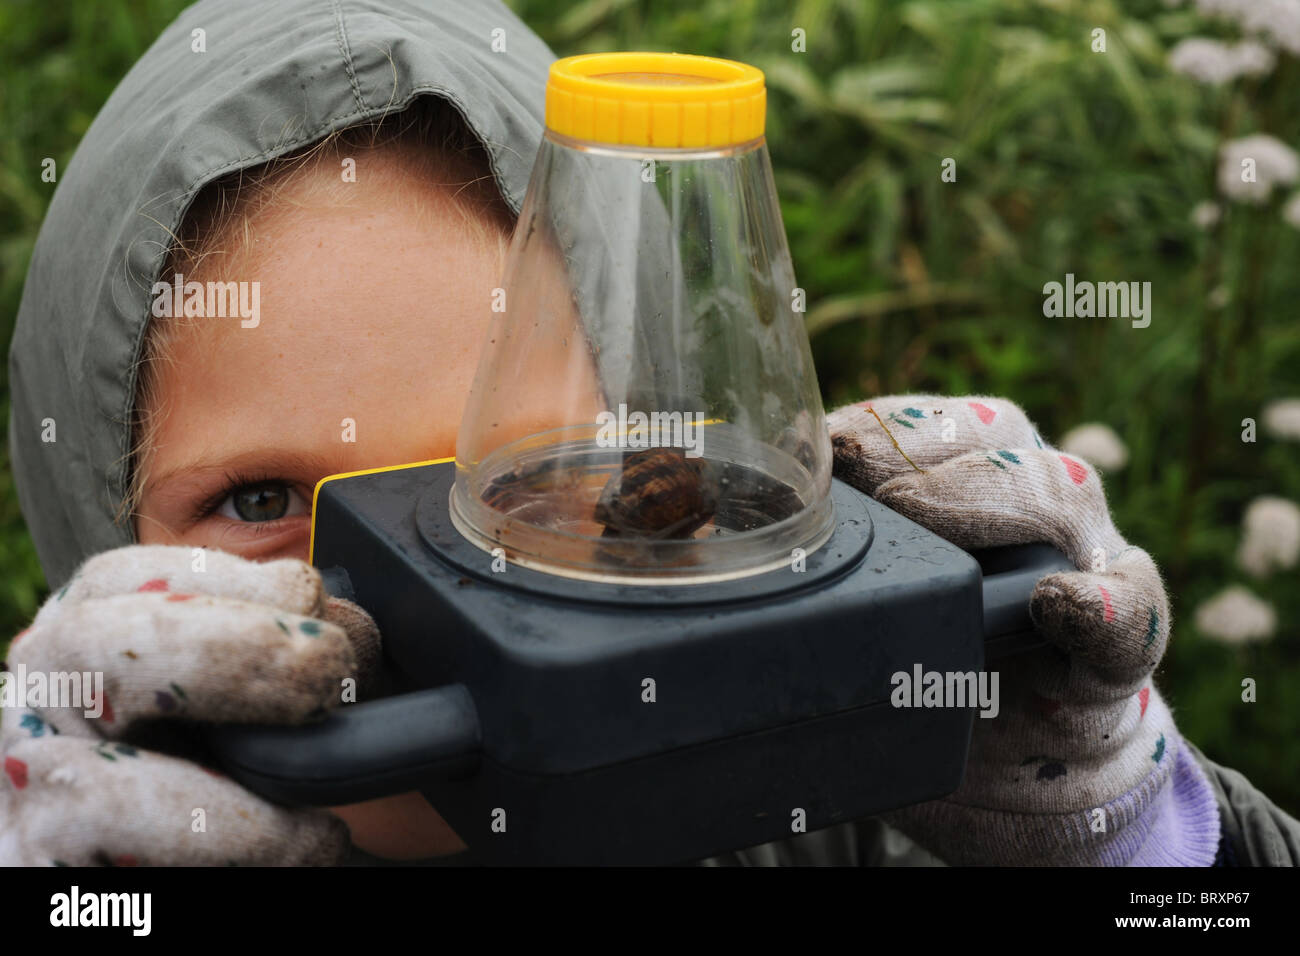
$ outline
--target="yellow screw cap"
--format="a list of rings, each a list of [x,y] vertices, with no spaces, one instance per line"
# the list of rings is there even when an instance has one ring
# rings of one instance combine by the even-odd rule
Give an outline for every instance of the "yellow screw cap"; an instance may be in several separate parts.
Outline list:
[[[546,92],[545,122],[548,129],[559,134],[590,142],[663,148],[717,148],[748,142],[764,135],[765,89],[763,72],[752,66],[730,60],[672,53],[624,52],[580,55],[560,59],[551,65]]]

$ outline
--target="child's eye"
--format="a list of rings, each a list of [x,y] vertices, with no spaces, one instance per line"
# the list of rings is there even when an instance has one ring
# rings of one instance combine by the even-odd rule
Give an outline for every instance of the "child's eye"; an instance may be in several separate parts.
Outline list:
[[[236,521],[249,522],[265,522],[307,513],[309,509],[305,500],[290,486],[282,482],[263,482],[242,486],[236,489],[223,501],[217,511],[220,516]]]

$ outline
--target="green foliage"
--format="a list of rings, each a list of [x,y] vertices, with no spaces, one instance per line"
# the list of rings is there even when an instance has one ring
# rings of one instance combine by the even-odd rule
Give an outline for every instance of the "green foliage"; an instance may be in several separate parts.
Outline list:
[[[1234,560],[1245,503],[1263,493],[1300,501],[1296,448],[1261,433],[1257,445],[1240,442],[1241,419],[1259,417],[1265,402],[1297,392],[1300,233],[1280,221],[1277,202],[1260,207],[1225,204],[1221,225],[1205,232],[1189,221],[1193,205],[1215,198],[1216,152],[1222,140],[1262,130],[1300,147],[1300,67],[1285,55],[1272,75],[1213,89],[1169,72],[1165,51],[1184,36],[1227,35],[1226,28],[1155,0],[796,0],[786,3],[745,0],[512,0],[512,7],[562,55],[613,49],[673,50],[737,58],[764,68],[770,87],[768,137],[797,274],[811,304],[807,317],[827,404],[904,391],[999,394],[1020,402],[1050,440],[1082,421],[1105,421],[1123,437],[1132,456],[1126,469],[1106,479],[1116,523],[1131,541],[1151,551],[1165,570],[1174,604],[1174,640],[1158,677],[1185,734],[1218,761],[1240,770],[1288,811],[1300,812],[1296,741],[1300,738],[1300,593],[1293,570],[1262,582],[1246,579]],[[0,336],[7,340],[31,248],[53,186],[39,181],[40,160],[51,155],[62,167],[112,86],[184,3],[175,0],[121,0],[54,6],[21,0],[0,6]],[[1093,281],[1150,281],[1154,299],[1151,328],[1133,330],[1125,320],[1044,318],[1042,286],[1069,273]],[[43,590],[6,466],[0,476],[0,633],[12,633],[30,619]],[[1212,644],[1191,625],[1197,604],[1232,582],[1243,582],[1278,610],[1279,634],[1267,645],[1242,649]],[[1259,680],[1259,703],[1240,702],[1240,679]],[[944,157],[957,160],[957,182],[939,179]],[[1107,52],[1092,53],[1091,32],[1107,30]],[[806,53],[791,52],[791,30],[805,31]]]
[[[186,4],[177,0],[135,0],[107,3],[53,5],[27,0],[0,3],[0,154],[0,341],[9,342],[35,238],[56,184],[41,181],[43,159],[54,158],[59,172],[64,170],[83,134],[119,80],[164,27]],[[9,459],[8,436],[9,419],[8,362],[0,372],[0,535],[0,659],[11,636],[28,623],[46,592],[43,576],[20,513]]]

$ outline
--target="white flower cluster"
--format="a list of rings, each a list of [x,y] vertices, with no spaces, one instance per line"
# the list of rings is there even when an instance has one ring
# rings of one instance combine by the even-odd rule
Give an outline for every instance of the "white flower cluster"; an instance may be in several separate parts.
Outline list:
[[[1116,471],[1122,469],[1128,460],[1128,450],[1115,431],[1105,424],[1097,423],[1087,423],[1070,430],[1061,439],[1058,446],[1062,451],[1080,458],[1102,471]]]
[[[1283,219],[1290,225],[1300,230],[1300,193],[1296,193],[1287,202],[1283,207],[1282,212]]]
[[[1242,586],[1231,586],[1200,605],[1195,612],[1196,627],[1203,635],[1221,643],[1234,645],[1266,640],[1272,637],[1276,629],[1276,613],[1270,604],[1258,598]]]
[[[1264,429],[1273,436],[1285,440],[1300,440],[1300,398],[1286,398],[1272,401],[1263,408],[1262,416]]]
[[[1206,84],[1225,84],[1241,76],[1256,76],[1268,74],[1275,66],[1275,55],[1269,48],[1258,42],[1249,40],[1232,45],[1206,38],[1194,37],[1181,40],[1169,53],[1170,68]]]
[[[1292,183],[1300,176],[1300,157],[1286,144],[1268,134],[1255,134],[1225,143],[1221,149],[1218,182],[1221,191],[1230,198],[1251,203],[1263,203],[1268,199],[1275,186]],[[1254,181],[1244,181],[1243,175],[1249,166],[1248,160],[1253,161]]]
[[[1264,577],[1276,569],[1289,569],[1295,567],[1300,558],[1300,509],[1292,502],[1284,498],[1264,496],[1251,501],[1243,520],[1243,537],[1238,554],[1238,562],[1247,572],[1256,577]]]
[[[1199,229],[1206,230],[1216,226],[1221,218],[1221,210],[1219,205],[1206,199],[1196,204],[1191,213],[1191,220]]]
[[[1223,17],[1236,23],[1243,32],[1262,34],[1274,43],[1294,54],[1300,55],[1300,0],[1195,0],[1200,14]]]

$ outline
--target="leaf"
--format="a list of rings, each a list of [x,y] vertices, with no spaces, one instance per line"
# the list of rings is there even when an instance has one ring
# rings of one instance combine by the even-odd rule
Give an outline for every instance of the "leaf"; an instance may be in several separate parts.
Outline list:
[[[932,283],[928,285],[898,290],[836,297],[821,301],[806,314],[805,325],[811,336],[844,322],[941,305],[970,305],[978,303],[982,297],[982,291],[973,286]]]

